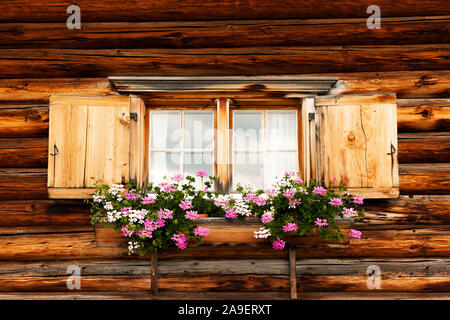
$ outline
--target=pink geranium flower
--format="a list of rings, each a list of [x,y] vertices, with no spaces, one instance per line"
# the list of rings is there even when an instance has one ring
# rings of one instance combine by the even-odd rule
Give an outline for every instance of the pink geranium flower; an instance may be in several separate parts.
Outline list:
[[[230,208],[232,209],[227,210],[225,214],[225,216],[226,218],[235,219],[237,218],[237,214],[234,209]]]
[[[163,209],[161,208],[158,212],[158,218],[161,219],[173,219],[173,211],[167,209]]]
[[[344,208],[342,212],[344,217],[352,217],[357,216],[357,211],[352,208]]]
[[[329,204],[332,206],[342,206],[343,202],[342,204],[342,199],[340,198],[331,198]]]
[[[198,170],[197,169],[196,174],[198,177],[203,177],[208,175],[208,171],[204,169],[200,169],[202,170]]]
[[[264,206],[266,203],[266,199],[265,199],[262,197],[258,196],[254,196],[252,200],[257,206]]]
[[[147,196],[143,198],[141,203],[144,204],[153,204],[155,202],[155,198],[151,196]]]
[[[279,238],[277,240],[273,241],[272,246],[273,244],[273,249],[276,250],[283,250],[285,246],[286,242],[283,240]]]
[[[314,187],[313,192],[315,194],[317,194],[325,196],[326,194],[326,189],[322,187]]]
[[[274,220],[273,214],[271,212],[268,212],[264,213],[261,217],[261,222],[265,224]]]
[[[364,199],[362,197],[356,196],[353,198],[354,203],[355,203],[359,205],[363,205],[364,201],[363,201]]]
[[[301,184],[305,182],[301,179],[299,178],[298,178],[296,179],[295,180],[296,185],[297,184]]]
[[[296,189],[288,189],[284,191],[283,194],[286,197],[290,199],[293,199],[296,192]]]
[[[209,234],[209,229],[204,227],[198,227],[194,230],[194,234],[198,236],[208,236]]]
[[[192,209],[193,207],[192,202],[190,201],[181,201],[181,203],[179,205],[181,209],[185,210]]]
[[[125,237],[131,237],[133,235],[133,231],[128,229],[128,227],[124,225],[124,226],[121,227],[122,235]]]
[[[359,231],[354,229],[350,229],[350,231],[348,235],[351,237],[355,238],[356,239],[361,239],[362,232]]]
[[[199,220],[200,218],[200,217],[197,212],[197,211],[190,210],[192,211],[187,211],[185,215],[185,218],[189,220]]]
[[[315,222],[315,225],[319,227],[329,226],[328,225],[327,220],[325,219],[323,219],[317,218]]]
[[[288,224],[283,226],[282,229],[283,227],[283,232],[297,231],[298,229],[297,225],[294,223],[288,223]]]
[[[187,245],[187,239],[184,233],[182,234],[174,234],[172,238],[171,239],[176,242],[176,246],[181,250],[186,249]]]
[[[171,179],[174,181],[182,181],[184,180],[184,176],[181,174],[175,174]]]

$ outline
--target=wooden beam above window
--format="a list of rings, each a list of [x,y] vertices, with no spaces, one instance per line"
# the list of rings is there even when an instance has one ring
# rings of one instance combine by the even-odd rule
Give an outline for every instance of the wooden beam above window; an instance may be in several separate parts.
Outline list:
[[[246,77],[242,76],[212,77],[150,77],[128,76],[115,76],[108,78],[119,93],[169,92],[223,92],[227,93],[232,92],[260,92],[305,95],[311,95],[326,94],[336,83],[338,79],[333,77],[312,77],[278,76],[258,76]]]

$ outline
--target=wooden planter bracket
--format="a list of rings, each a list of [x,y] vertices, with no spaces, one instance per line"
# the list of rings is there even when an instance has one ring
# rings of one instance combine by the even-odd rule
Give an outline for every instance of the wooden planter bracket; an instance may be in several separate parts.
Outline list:
[[[296,252],[294,247],[289,247],[289,267],[290,287],[290,297],[295,300],[298,299],[297,287],[296,266]]]
[[[152,251],[151,256],[151,268],[150,272],[151,284],[151,293],[154,297],[155,296],[158,294],[158,274],[157,259],[158,261],[157,255],[158,255],[157,251]]]

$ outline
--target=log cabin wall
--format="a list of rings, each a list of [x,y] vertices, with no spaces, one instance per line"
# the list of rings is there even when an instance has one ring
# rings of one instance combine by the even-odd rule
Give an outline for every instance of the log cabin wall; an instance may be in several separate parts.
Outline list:
[[[334,76],[340,78],[332,94],[383,93],[396,92],[398,100],[400,199],[366,201],[367,216],[358,226],[364,238],[339,245],[307,243],[296,249],[296,269],[299,297],[303,299],[354,298],[450,298],[450,7],[447,1],[407,0],[399,2],[380,0],[376,3],[381,9],[381,30],[368,30],[366,26],[366,9],[373,1],[274,1],[266,0],[237,2],[228,0],[201,2],[191,0],[175,1],[133,1],[133,7],[125,1],[76,1],[81,8],[82,30],[67,30],[66,25],[68,1],[51,0],[44,1],[1,1],[0,22],[0,297],[118,298],[148,298],[150,287],[150,259],[127,256],[126,247],[97,247],[87,208],[81,201],[47,199],[46,181],[49,97],[53,94],[101,95],[116,94],[106,76],[131,75],[164,76],[273,75]],[[159,298],[290,298],[288,251],[274,252],[269,245],[250,246],[240,245],[201,246],[183,251],[170,250],[159,255]],[[81,290],[67,290],[68,265],[79,265],[81,269]],[[373,290],[366,288],[368,265],[378,265],[381,270],[381,288]]]

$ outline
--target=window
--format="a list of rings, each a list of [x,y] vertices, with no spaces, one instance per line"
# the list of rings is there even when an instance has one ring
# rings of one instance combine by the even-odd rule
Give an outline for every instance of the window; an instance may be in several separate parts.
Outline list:
[[[150,111],[150,135],[149,140],[150,144],[149,179],[153,182],[161,182],[164,176],[170,176],[176,173],[180,173],[188,175],[195,175],[197,169],[207,169],[209,174],[214,175],[214,113],[211,111],[182,111]]]
[[[174,173],[193,174],[200,168],[219,177],[217,186],[221,191],[232,192],[237,183],[245,184],[250,183],[259,188],[267,188],[277,176],[287,170],[300,172],[304,180],[311,178],[327,188],[334,177],[352,193],[368,198],[392,198],[398,196],[397,132],[396,125],[396,97],[391,94],[367,95],[324,96],[301,98],[301,108],[262,99],[259,105],[230,105],[228,98],[219,98],[213,106],[191,107],[186,99],[178,106],[173,102],[170,107],[146,105],[141,98],[134,96],[85,97],[75,96],[51,96],[50,103],[48,182],[49,198],[86,198],[94,191],[96,181],[108,184],[129,182],[140,186],[150,180],[156,182],[166,175],[170,176]]]
[[[232,177],[234,188],[237,183],[244,184],[251,184],[258,188],[268,188],[273,182],[275,178],[287,170],[297,172],[299,168],[298,143],[298,111],[294,110],[241,110],[237,108],[233,109],[232,125],[233,134],[232,145]]]

